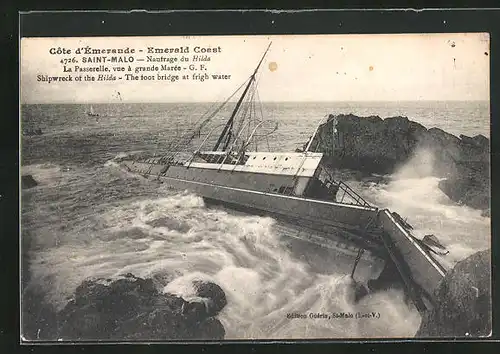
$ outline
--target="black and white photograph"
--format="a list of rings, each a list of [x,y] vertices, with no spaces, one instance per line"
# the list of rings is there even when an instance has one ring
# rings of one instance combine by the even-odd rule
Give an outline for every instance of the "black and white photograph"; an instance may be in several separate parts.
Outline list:
[[[203,341],[422,338],[487,338],[491,336],[490,97],[490,37],[488,33],[382,34],[30,37],[20,38],[20,148],[21,342],[50,342]]]

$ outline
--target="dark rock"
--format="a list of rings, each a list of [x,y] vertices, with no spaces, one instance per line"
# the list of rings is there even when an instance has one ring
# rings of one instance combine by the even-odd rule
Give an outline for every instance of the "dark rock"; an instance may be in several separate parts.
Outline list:
[[[445,277],[436,291],[437,302],[435,308],[423,316],[421,324],[416,336],[421,337],[463,337],[467,336],[476,337],[489,335],[492,327],[491,321],[490,258],[490,249],[475,254],[458,263]]]
[[[207,308],[204,302],[200,301],[195,301],[191,302],[186,302],[182,308],[182,313],[186,318],[186,319],[195,321],[206,318],[208,314]]]
[[[432,247],[436,247],[441,249],[445,249],[445,248],[439,241],[436,236],[432,234],[428,234],[423,237],[422,242]]]
[[[376,279],[370,279],[367,284],[370,291],[373,292],[383,291],[389,289],[404,289],[404,288],[400,274],[393,262],[387,261],[382,271]]]
[[[481,183],[478,178],[462,177],[459,176],[440,181],[438,185],[441,191],[447,195],[452,200],[460,204],[463,204],[474,208],[483,210],[489,208],[490,204],[490,184],[488,180],[486,180]]]
[[[80,307],[74,303],[70,303],[65,309],[58,314],[59,331],[58,338],[69,339],[110,339],[111,330],[110,329],[113,325],[112,319],[109,314],[101,313],[97,308],[90,305],[86,305]]]
[[[169,273],[163,272],[162,273],[158,273],[152,276],[152,280],[155,287],[156,288],[163,288],[174,279],[175,279],[175,275]]]
[[[194,284],[197,294],[200,297],[208,299],[208,306],[207,310],[209,315],[213,316],[219,313],[227,304],[227,300],[224,292],[221,287],[214,283],[210,282],[199,281],[195,281]]]
[[[80,306],[87,305],[93,303],[99,302],[104,299],[109,295],[111,291],[110,287],[100,283],[88,280],[86,280],[76,288],[75,293],[75,304]]]
[[[442,143],[442,145],[456,146],[460,144],[460,139],[457,137],[444,131],[444,130],[437,128],[433,127],[435,128],[429,128],[427,132],[430,137],[434,140]]]
[[[55,308],[50,303],[46,301],[44,293],[36,286],[24,286],[22,294],[22,335],[25,340],[52,340],[57,338],[57,312]]]
[[[490,144],[489,139],[484,136],[480,134],[475,136],[472,139],[476,146],[489,149],[490,148]]]
[[[22,189],[27,189],[32,188],[38,185],[38,182],[34,179],[32,175],[22,175],[21,178],[21,183]]]
[[[489,141],[487,138],[480,134],[473,137],[471,137],[464,135],[460,135],[460,138],[464,143],[473,145],[479,148],[489,148]]]
[[[42,135],[43,133],[43,132],[41,128],[37,128],[35,129],[24,129],[23,132],[23,136],[27,136]]]
[[[490,193],[490,153],[489,140],[480,134],[472,138],[462,135],[457,137],[438,128],[427,129],[418,123],[411,121],[406,117],[393,117],[382,119],[378,116],[362,117],[341,114],[336,116],[330,115],[328,121],[320,127],[311,145],[311,150],[321,152],[328,156],[327,164],[336,169],[351,169],[367,174],[390,174],[406,163],[420,151],[424,150],[433,155],[432,175],[448,179],[440,184],[441,190],[455,202],[462,203],[478,209],[485,209],[489,207]]]
[[[207,300],[208,306],[202,301],[186,301],[180,297],[170,294],[163,294],[157,290],[152,279],[142,279],[128,272],[119,279],[109,282],[103,279],[85,281],[76,289],[74,298],[57,314],[58,322],[57,338],[68,340],[100,340],[104,339],[121,340],[180,339],[223,339],[225,331],[221,323],[212,316],[219,312],[227,303],[224,292],[218,285],[208,282],[196,282],[195,287],[199,289],[199,297]]]
[[[363,298],[369,294],[369,290],[368,289],[363,283],[353,280],[352,281],[352,299],[354,303],[357,303]]]
[[[221,322],[217,319],[213,317],[210,317],[203,321],[200,325],[197,330],[196,337],[200,339],[209,339],[220,340],[224,339],[225,335],[225,330]]]

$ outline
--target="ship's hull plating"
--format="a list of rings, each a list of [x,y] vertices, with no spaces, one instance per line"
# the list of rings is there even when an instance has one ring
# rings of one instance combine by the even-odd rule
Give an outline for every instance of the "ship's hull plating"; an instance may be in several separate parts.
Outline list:
[[[215,201],[236,209],[244,209],[253,213],[263,213],[328,234],[333,234],[335,229],[341,229],[346,230],[345,237],[349,237],[354,241],[362,244],[368,248],[376,248],[381,244],[381,240],[371,239],[364,227],[372,225],[377,212],[377,208],[372,208],[291,196],[268,192],[269,186],[263,183],[258,183],[260,177],[264,182],[267,176],[248,176],[222,171],[197,171],[181,166],[173,166],[163,174],[159,174],[162,168],[154,166],[152,170],[140,169],[141,175],[160,180],[173,189],[182,190],[188,190],[210,201]],[[284,177],[282,181],[274,176],[272,186],[282,183],[289,183],[289,176]],[[245,187],[255,187],[255,189],[239,188],[234,186],[241,185]],[[221,184],[212,183],[214,179]],[[134,167],[141,167],[136,164]],[[212,176],[215,172],[216,177]]]

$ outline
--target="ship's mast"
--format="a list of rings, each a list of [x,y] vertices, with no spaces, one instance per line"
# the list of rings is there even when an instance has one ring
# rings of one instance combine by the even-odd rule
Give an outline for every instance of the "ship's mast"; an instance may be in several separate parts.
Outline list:
[[[255,79],[255,77],[270,47],[272,42],[268,46],[256,68],[250,78],[249,81],[237,103],[219,138],[213,149],[215,151],[217,151],[219,147],[226,137],[226,140],[222,148],[222,151],[225,151],[230,142],[232,135],[232,131],[235,117],[251,85]]]

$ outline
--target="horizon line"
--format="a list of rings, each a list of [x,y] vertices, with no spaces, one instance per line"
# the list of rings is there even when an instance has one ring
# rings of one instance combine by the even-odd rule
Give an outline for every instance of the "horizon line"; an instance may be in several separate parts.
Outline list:
[[[491,99],[447,99],[443,100],[429,99],[417,99],[413,100],[407,99],[402,100],[333,100],[335,101],[323,100],[313,101],[309,100],[305,101],[297,100],[290,101],[286,100],[273,100],[259,101],[262,103],[361,103],[368,102],[375,103],[392,102],[390,103],[399,102],[491,102]],[[20,105],[39,104],[76,104],[80,105],[99,104],[173,104],[171,103],[180,104],[210,103],[216,103],[221,101],[125,101],[87,102],[72,102],[55,101],[51,102],[19,102]],[[232,100],[227,103],[236,103],[238,100]]]

